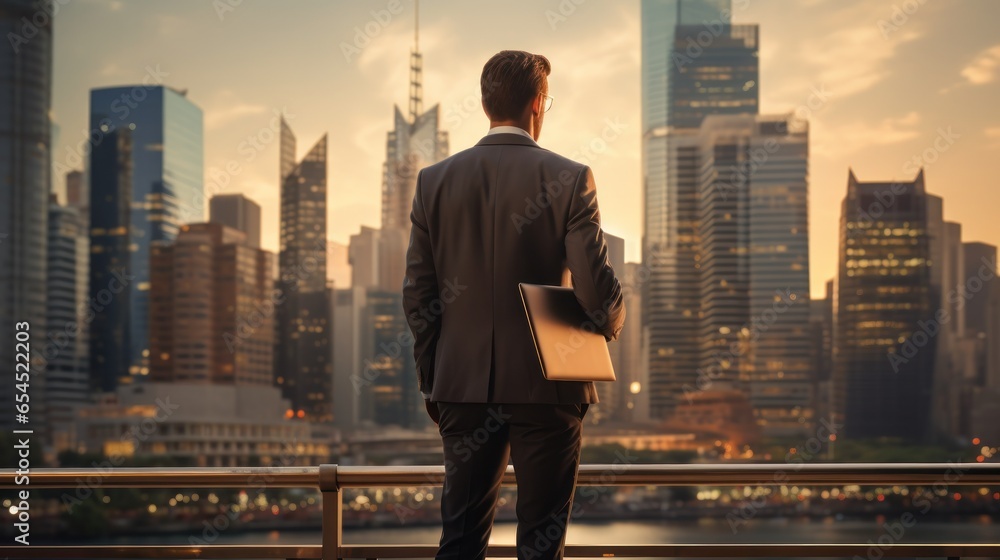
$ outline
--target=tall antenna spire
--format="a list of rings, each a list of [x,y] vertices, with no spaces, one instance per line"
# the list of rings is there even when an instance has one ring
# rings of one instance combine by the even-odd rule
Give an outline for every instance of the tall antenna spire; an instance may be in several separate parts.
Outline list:
[[[415,8],[415,24],[414,47],[411,52],[410,63],[409,115],[411,123],[415,123],[417,118],[422,112],[422,56],[419,50],[419,0],[414,0]]]

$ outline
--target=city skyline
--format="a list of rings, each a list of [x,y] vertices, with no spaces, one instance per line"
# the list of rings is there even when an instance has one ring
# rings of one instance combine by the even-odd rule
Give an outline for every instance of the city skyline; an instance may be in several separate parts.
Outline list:
[[[996,245],[978,240],[943,202],[962,196],[944,183],[936,196],[925,184],[925,175],[961,136],[939,128],[931,156],[924,153],[914,179],[865,175],[850,164],[839,216],[838,277],[824,286],[827,299],[793,307],[810,289],[810,238],[827,235],[809,222],[807,201],[813,194],[813,119],[800,111],[766,112],[758,94],[770,84],[759,62],[768,37],[759,23],[728,23],[735,0],[642,0],[643,229],[645,262],[626,264],[626,239],[608,231],[609,257],[630,289],[631,308],[638,311],[629,335],[611,349],[621,383],[607,390],[590,423],[645,422],[651,431],[691,430],[726,434],[725,459],[738,457],[729,447],[807,433],[819,417],[844,423],[847,439],[893,437],[912,442],[995,434],[1000,324],[996,285],[975,299],[995,271]],[[274,254],[256,240],[266,219],[254,195],[213,185],[219,172],[232,185],[249,167],[230,160],[223,171],[204,166],[204,123],[215,118],[153,65],[140,82],[90,89],[90,149],[80,171],[50,160],[47,145],[63,130],[41,98],[27,114],[38,125],[37,152],[55,165],[35,167],[48,181],[65,180],[65,206],[52,195],[46,208],[47,240],[35,257],[45,256],[45,319],[34,324],[48,335],[40,398],[33,410],[49,452],[79,443],[74,417],[120,413],[108,405],[132,384],[250,384],[269,389],[250,398],[282,417],[348,432],[380,426],[426,429],[416,388],[397,279],[417,170],[449,153],[448,109],[437,103],[423,111],[423,57],[416,33],[410,52],[408,114],[396,102],[382,167],[381,229],[346,220],[351,242],[326,249],[337,180],[328,163],[351,134],[325,129],[305,155],[299,153],[294,123],[313,123],[313,116],[275,110],[255,140],[236,149],[251,160],[273,154],[280,194],[280,251]],[[325,272],[336,252],[341,276],[354,277],[351,289],[336,289]],[[369,12],[383,26],[406,15],[402,4],[392,0],[385,10]],[[229,336],[257,312],[267,316],[234,347]],[[608,147],[625,134],[608,120],[598,140]],[[15,133],[9,160],[16,161],[29,134]],[[994,67],[986,62],[970,80],[988,83]],[[90,396],[74,395],[86,373],[91,376]],[[89,344],[66,345],[60,325]],[[279,294],[272,312],[260,310],[269,293]],[[31,263],[14,264],[22,285]],[[617,165],[612,149],[594,162]],[[7,85],[16,92],[26,83],[11,79]],[[741,432],[749,413],[755,429]],[[86,301],[100,303],[85,316]],[[309,437],[332,437],[322,429]]]
[[[205,111],[206,195],[242,193],[262,204],[263,248],[277,251],[277,139],[243,151],[248,134],[264,138],[276,112],[284,111],[291,124],[307,138],[331,131],[329,238],[343,243],[363,225],[379,226],[384,130],[392,125],[391,105],[406,102],[408,51],[412,42],[412,2],[351,5],[245,3],[221,16],[203,4],[140,5],[93,1],[64,6],[56,20],[54,113],[61,132],[53,149],[53,165],[72,168],[70,155],[86,129],[86,92],[91,88],[141,81],[157,73],[166,85],[181,88]],[[1000,12],[1000,5],[970,1],[949,9],[930,3],[893,19],[893,7],[817,0],[781,10],[772,3],[734,2],[733,23],[761,24],[761,113],[774,113],[797,109],[809,118],[812,142],[810,164],[811,293],[818,296],[836,268],[836,226],[848,166],[864,177],[906,181],[920,165],[925,168],[930,192],[948,196],[945,219],[963,222],[965,240],[997,244],[1000,226],[988,216],[992,179],[980,163],[1000,144],[1000,124],[976,112],[1000,92],[997,65],[1000,49],[990,37],[984,12]],[[561,14],[558,2],[545,2],[520,11],[526,28],[516,46],[501,40],[507,12],[447,10],[433,3],[421,8],[425,97],[441,102],[443,127],[450,134],[453,153],[470,146],[486,131],[487,122],[478,105],[478,73],[483,60],[501,48],[523,48],[545,54],[554,62],[549,84],[557,105],[547,117],[541,145],[588,163],[595,169],[606,231],[625,238],[627,261],[639,260],[641,217],[638,3],[587,3]],[[100,60],[82,55],[106,41],[88,31],[96,18],[109,26],[122,17],[133,23],[119,40],[138,46],[125,52],[106,49]],[[279,63],[315,32],[324,40],[316,73],[287,72]],[[259,41],[269,17],[293,18],[296,13],[311,14],[294,33],[278,29],[269,41]],[[242,169],[220,190],[211,173],[236,160]],[[238,58],[210,49],[198,36],[240,46]],[[154,46],[183,32],[186,42],[167,53]],[[604,135],[606,150],[584,155],[582,147]],[[131,40],[132,33],[156,36],[156,41]],[[53,176],[62,192],[62,172]]]

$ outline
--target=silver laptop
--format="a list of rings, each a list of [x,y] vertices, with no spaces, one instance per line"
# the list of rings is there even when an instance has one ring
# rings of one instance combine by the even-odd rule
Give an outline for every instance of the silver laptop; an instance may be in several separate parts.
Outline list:
[[[547,380],[572,381],[593,381],[610,382],[616,379],[606,339],[578,302],[572,288],[559,286],[551,286],[520,283],[519,288],[533,339],[544,376]]]

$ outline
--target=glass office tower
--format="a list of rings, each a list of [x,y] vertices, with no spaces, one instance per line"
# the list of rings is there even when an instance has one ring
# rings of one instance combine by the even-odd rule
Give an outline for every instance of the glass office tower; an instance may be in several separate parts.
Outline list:
[[[283,118],[281,124],[281,190],[279,278],[278,287],[282,295],[282,302],[277,311],[278,328],[275,381],[290,402],[292,416],[318,422],[330,422],[333,418],[332,398],[331,309],[327,287],[327,135],[321,137],[302,160],[296,161],[296,137]]]
[[[666,215],[667,199],[667,159],[666,140],[667,128],[676,119],[670,98],[670,78],[672,74],[672,57],[678,25],[696,25],[703,22],[720,22],[727,25],[730,21],[730,0],[643,0],[641,5],[642,47],[641,74],[641,105],[645,223],[644,221],[644,246],[665,243],[668,236]]]
[[[711,114],[757,114],[758,82],[757,25],[731,25],[731,5],[730,1],[684,0],[644,0],[642,4],[642,151],[644,211],[643,261],[650,278],[642,287],[645,312],[643,320],[648,337],[649,399],[650,415],[654,418],[667,418],[678,400],[698,389],[700,282],[696,257],[699,245],[697,204],[700,172],[698,129],[704,116]]]
[[[708,372],[712,383],[728,381],[746,392],[761,432],[773,436],[789,436],[811,431],[814,414],[813,376],[809,334],[808,124],[789,115],[713,115],[705,118],[701,127],[701,181],[698,206],[700,294],[699,372]]]
[[[90,160],[91,256],[90,296],[98,302],[91,340],[91,373],[95,386],[104,391],[112,391],[121,378],[149,373],[149,325],[150,247],[153,242],[174,240],[182,224],[203,221],[203,112],[187,98],[185,92],[158,85],[135,85],[91,90],[90,106],[91,154]]]
[[[937,338],[927,333],[922,325],[935,316],[939,297],[932,283],[931,237],[928,226],[929,199],[922,170],[912,182],[859,182],[853,172],[849,173],[847,194],[842,205],[835,331],[834,410],[848,437],[857,438],[892,437],[918,441],[928,437]],[[912,355],[904,349],[909,342],[920,352]]]

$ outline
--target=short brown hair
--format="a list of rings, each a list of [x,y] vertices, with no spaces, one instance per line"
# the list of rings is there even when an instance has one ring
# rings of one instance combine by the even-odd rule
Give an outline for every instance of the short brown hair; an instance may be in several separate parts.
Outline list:
[[[488,116],[494,120],[512,120],[520,117],[525,105],[542,91],[543,85],[551,71],[551,65],[546,57],[522,51],[505,50],[494,55],[484,66],[481,78],[481,87],[483,104]]]

